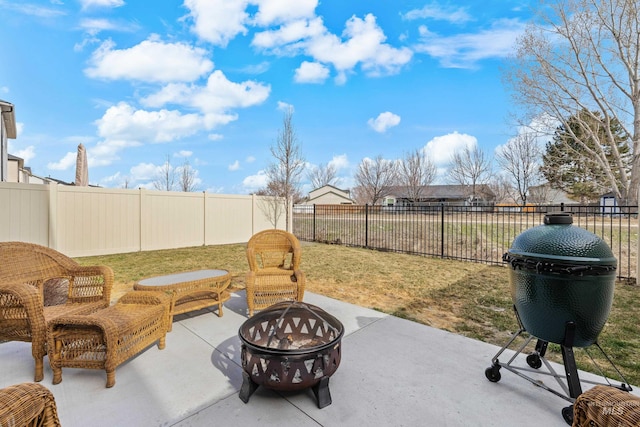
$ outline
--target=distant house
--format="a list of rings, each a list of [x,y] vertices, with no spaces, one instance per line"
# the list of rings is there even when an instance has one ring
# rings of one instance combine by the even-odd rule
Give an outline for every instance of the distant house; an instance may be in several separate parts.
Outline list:
[[[24,159],[10,154],[7,154],[7,178],[5,182],[33,184],[51,184],[74,185],[69,183],[49,177],[44,178],[33,174],[30,167],[24,166]]]
[[[555,189],[548,184],[542,184],[544,185],[534,186],[529,188],[529,193],[527,201],[533,203],[541,205],[551,205],[564,203],[565,204],[574,204],[579,203],[575,200],[571,199],[567,193],[561,190]]]
[[[412,200],[408,187],[404,186],[399,186],[389,187],[388,196],[384,198],[382,203],[387,206],[416,206],[437,203],[442,203],[458,205],[485,205],[495,203],[495,195],[488,185],[482,184],[475,187],[475,197],[471,186],[459,185],[436,185],[422,186],[418,200]]]
[[[301,203],[302,205],[327,204],[347,204],[351,205],[356,203],[350,198],[350,194],[349,190],[343,190],[331,185],[327,185],[310,191],[307,199]]]
[[[0,181],[5,183],[8,179],[8,139],[15,139],[17,136],[17,132],[14,109],[14,105],[0,99]]]

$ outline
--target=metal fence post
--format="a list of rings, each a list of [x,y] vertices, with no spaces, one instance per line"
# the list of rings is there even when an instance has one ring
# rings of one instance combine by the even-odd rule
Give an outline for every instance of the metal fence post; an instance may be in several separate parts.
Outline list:
[[[364,247],[367,248],[368,248],[368,228],[369,230],[368,221],[368,217],[369,205],[367,204],[365,204],[365,243]]]
[[[441,209],[441,258],[444,258],[444,248],[445,228],[444,230],[445,222],[444,203],[441,203],[440,207]]]
[[[316,204],[313,204],[313,220],[312,237],[312,241],[316,242]]]

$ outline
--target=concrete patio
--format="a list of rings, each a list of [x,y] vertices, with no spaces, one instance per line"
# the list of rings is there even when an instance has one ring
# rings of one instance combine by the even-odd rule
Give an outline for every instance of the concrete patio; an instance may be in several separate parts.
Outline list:
[[[318,306],[335,316],[345,325],[341,365],[329,381],[333,404],[319,410],[311,390],[294,393],[279,393],[260,387],[245,405],[237,396],[242,382],[238,328],[247,319],[244,293],[236,293],[226,304],[223,318],[207,310],[177,317],[163,351],[153,346],[116,369],[116,386],[110,389],[105,388],[106,374],[101,370],[63,369],[63,382],[57,385],[51,385],[52,374],[45,357],[45,379],[41,382],[53,392],[63,427],[98,426],[170,426],[188,427],[217,425],[340,426],[566,426],[560,411],[568,402],[503,369],[500,383],[488,382],[484,373],[498,347],[308,292],[305,301]],[[33,380],[33,362],[29,343],[8,342],[0,344],[0,387]],[[558,385],[553,377],[539,375],[541,381],[556,389]],[[601,381],[599,377],[580,371],[580,378]],[[553,365],[563,374],[563,366]]]

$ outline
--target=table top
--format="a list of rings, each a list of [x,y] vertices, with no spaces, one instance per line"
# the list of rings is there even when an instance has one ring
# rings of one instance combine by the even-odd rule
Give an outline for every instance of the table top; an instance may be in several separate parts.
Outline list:
[[[162,286],[207,279],[222,277],[229,274],[228,270],[207,269],[202,270],[192,271],[151,277],[137,281],[137,285],[146,286]]]

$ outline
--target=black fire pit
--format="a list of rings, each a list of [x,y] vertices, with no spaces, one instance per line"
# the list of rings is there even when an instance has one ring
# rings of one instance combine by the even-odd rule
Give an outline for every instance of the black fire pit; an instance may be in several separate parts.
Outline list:
[[[311,387],[316,397],[318,407],[322,408],[331,404],[331,397],[328,386],[330,377],[338,368],[341,358],[341,339],[344,333],[344,328],[341,322],[323,310],[313,305],[300,302],[282,302],[273,305],[246,320],[238,331],[242,346],[241,355],[243,371],[243,382],[239,395],[240,399],[247,403],[250,397],[259,386],[282,391],[294,391]]]
[[[574,347],[586,348],[593,345],[604,355],[606,360],[611,361],[598,344],[597,339],[608,318],[613,299],[617,261],[608,245],[593,233],[572,225],[572,216],[568,213],[556,213],[545,215],[544,224],[527,230],[516,237],[509,251],[503,255],[503,260],[509,264],[509,276],[514,309],[520,328],[492,360],[492,366],[486,369],[485,374],[489,381],[498,382],[501,378],[500,369],[504,368],[541,387],[573,403],[582,391],[573,351]],[[561,377],[544,358],[549,342],[560,344],[567,381],[561,381]],[[522,371],[536,371],[544,364],[548,371],[539,373],[554,376],[564,393],[551,389],[541,381],[525,376]],[[521,334],[526,339],[507,363],[500,362],[498,358]],[[516,366],[512,364],[534,338],[538,338],[534,350],[525,358],[529,368]],[[571,425],[574,409],[570,406],[563,409],[562,416]],[[628,391],[632,389],[612,362],[614,369],[623,381],[618,387]]]

